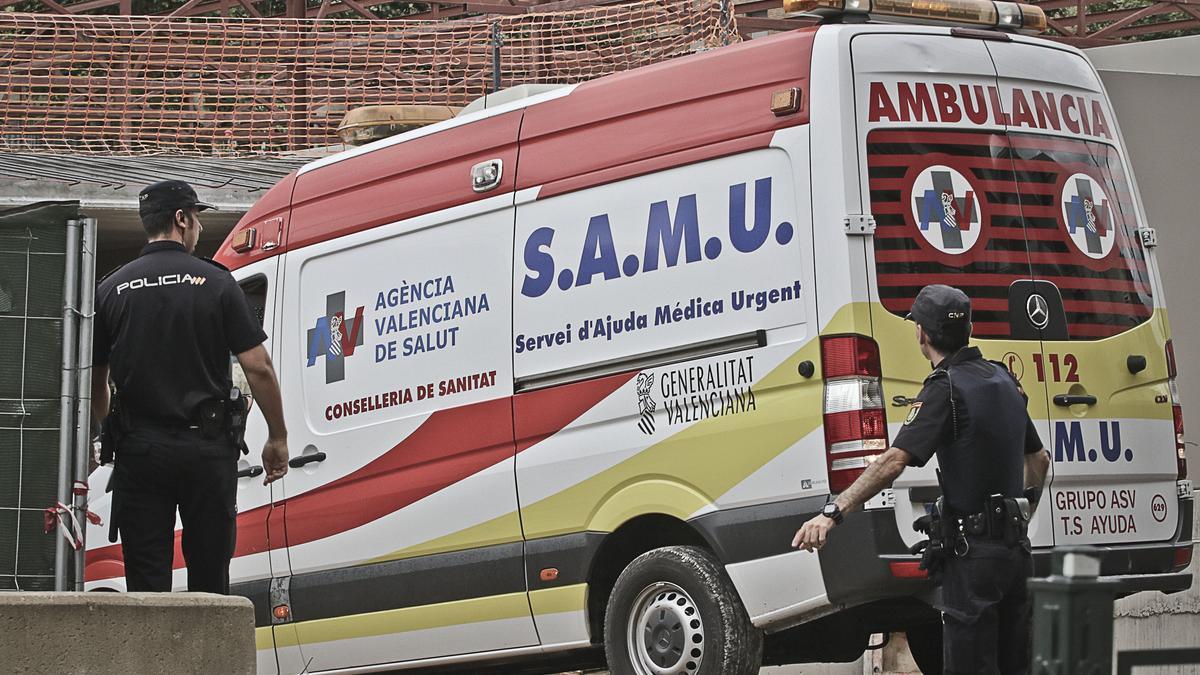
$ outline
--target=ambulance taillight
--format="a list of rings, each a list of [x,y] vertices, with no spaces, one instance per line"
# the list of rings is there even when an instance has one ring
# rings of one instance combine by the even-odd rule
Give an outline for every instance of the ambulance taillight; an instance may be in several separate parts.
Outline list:
[[[1181,403],[1177,385],[1177,366],[1172,340],[1167,340],[1166,345],[1166,357],[1175,435],[1175,442],[1177,457],[1177,479],[1182,480],[1187,478],[1187,469],[1186,450],[1184,438],[1184,424]]]
[[[839,492],[847,488],[888,445],[887,425],[883,399],[879,349],[874,340],[860,335],[829,336],[821,338],[822,369],[824,384],[824,427],[828,471],[831,492]]]

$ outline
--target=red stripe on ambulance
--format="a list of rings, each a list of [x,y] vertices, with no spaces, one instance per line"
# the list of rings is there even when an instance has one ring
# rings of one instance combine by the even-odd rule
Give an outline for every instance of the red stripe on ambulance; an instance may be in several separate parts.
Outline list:
[[[555,434],[631,379],[636,373],[625,373],[604,378],[473,404],[434,413],[407,438],[374,461],[340,479],[288,500],[282,506],[289,511],[286,545],[295,546],[340,534],[388,515],[510,457]],[[285,547],[285,543],[274,526],[268,540],[267,532],[272,506],[267,505],[239,514],[235,558]],[[119,544],[88,551],[86,581],[95,581],[123,574],[122,555]],[[184,568],[180,531],[176,531],[174,569]],[[522,410],[515,448],[511,433],[515,405]]]

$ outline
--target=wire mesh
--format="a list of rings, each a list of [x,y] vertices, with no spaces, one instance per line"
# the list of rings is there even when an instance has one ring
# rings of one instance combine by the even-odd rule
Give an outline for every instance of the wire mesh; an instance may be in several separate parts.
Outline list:
[[[43,510],[57,500],[57,480],[62,354],[62,312],[66,241],[62,218],[54,222],[43,217],[0,220],[0,342],[5,352],[0,361],[0,573],[0,590],[54,590],[55,537],[43,533]]]
[[[493,78],[493,26],[499,25],[502,87],[525,83],[573,83],[725,44],[740,38],[718,0],[641,0],[637,2],[551,13],[462,19],[453,21],[248,19],[223,17],[175,18],[113,16],[64,16],[0,13],[0,83],[0,151],[106,154],[268,155],[339,143],[334,130],[348,109],[373,104],[464,105],[490,90]]]

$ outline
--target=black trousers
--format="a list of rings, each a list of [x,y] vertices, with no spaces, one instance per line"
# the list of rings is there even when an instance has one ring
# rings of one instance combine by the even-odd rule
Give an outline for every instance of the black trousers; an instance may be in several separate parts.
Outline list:
[[[1029,671],[1031,632],[1031,608],[1026,583],[1032,572],[1032,559],[1027,544],[1010,547],[998,541],[972,539],[966,556],[947,559],[941,578],[943,630],[944,673],[949,674],[993,675],[1024,675]]]
[[[176,510],[182,522],[182,551],[188,573],[188,590],[225,594],[229,593],[229,566],[236,538],[236,451],[228,441],[206,439],[196,430],[137,429],[122,441],[114,467],[112,520],[121,537],[128,591],[171,591]]]

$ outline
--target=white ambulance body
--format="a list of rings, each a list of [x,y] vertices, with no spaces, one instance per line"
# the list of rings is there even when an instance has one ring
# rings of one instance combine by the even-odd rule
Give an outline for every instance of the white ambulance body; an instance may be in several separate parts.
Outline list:
[[[1077,49],[995,31],[848,23],[791,32],[555,90],[316,161],[279,183],[240,223],[219,253],[260,309],[283,388],[293,468],[281,482],[263,488],[256,450],[242,460],[233,589],[255,601],[260,672],[282,674],[545,663],[587,665],[608,656],[616,673],[752,672],[764,634],[766,662],[855,659],[871,632],[914,629],[937,619],[925,602],[930,586],[906,548],[918,539],[910,524],[939,495],[932,468],[915,469],[835,530],[820,554],[792,551],[792,533],[888,446],[929,370],[903,317],[919,288],[934,281],[959,286],[974,299],[975,343],[1019,377],[1053,464],[1052,482],[1032,528],[1038,570],[1046,573],[1050,545],[1090,544],[1104,552],[1103,572],[1133,590],[1178,591],[1190,585],[1191,491],[1177,446],[1179,421],[1167,319],[1151,238],[1112,110],[1094,70]],[[89,535],[88,588],[122,588],[121,549],[96,528]],[[261,448],[266,426],[256,413],[247,439]]]

